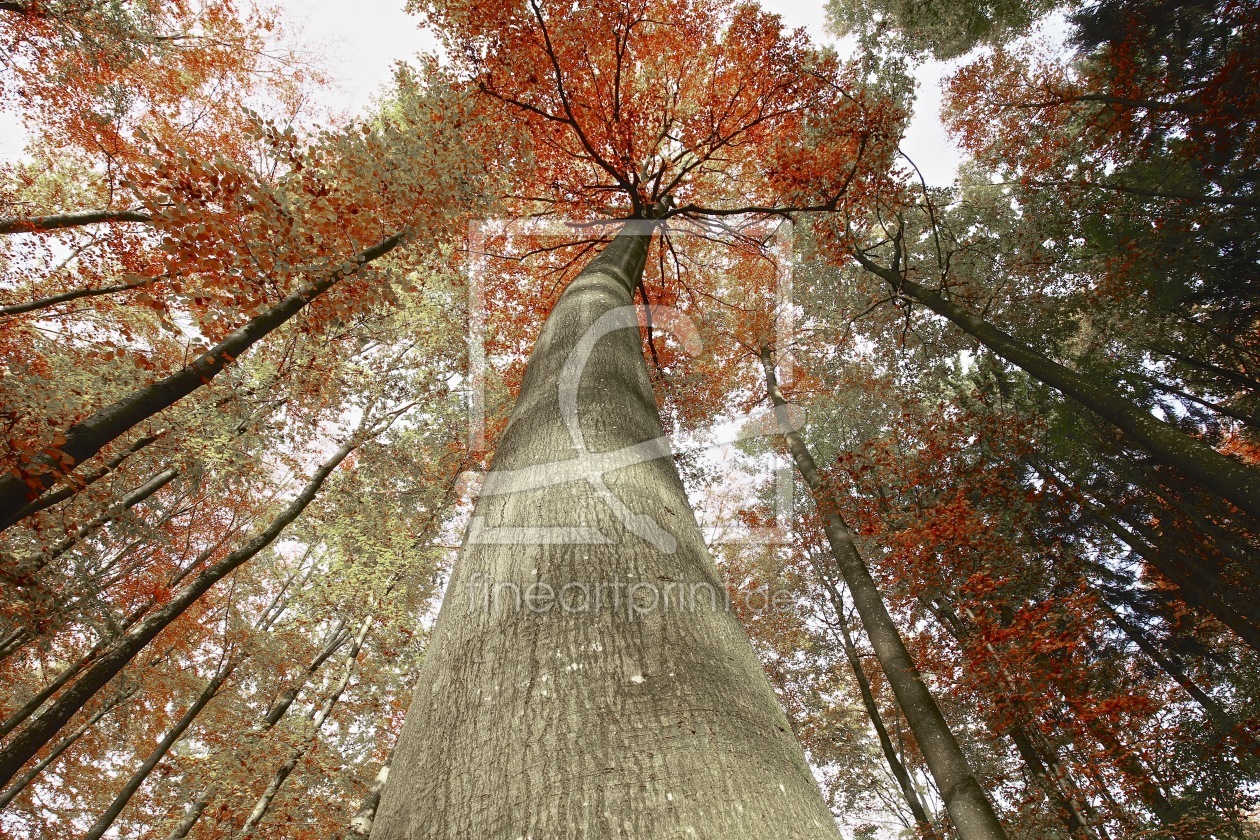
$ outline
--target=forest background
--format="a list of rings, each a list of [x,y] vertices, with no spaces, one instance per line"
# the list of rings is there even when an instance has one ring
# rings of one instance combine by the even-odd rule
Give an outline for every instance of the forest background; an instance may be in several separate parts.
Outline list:
[[[837,46],[807,77],[832,79],[832,103],[739,150],[745,209],[680,212],[672,249],[651,258],[641,296],[694,317],[703,340],[699,355],[643,323],[652,380],[689,494],[756,650],[846,837],[955,836],[944,799],[858,616],[822,528],[831,513],[851,527],[908,649],[1011,837],[1256,837],[1259,604],[1257,522],[1257,165],[1256,5],[1245,3],[958,4],[937,15],[910,3],[834,3],[829,8],[765,7],[809,31],[796,37],[747,9],[771,57]],[[365,835],[480,474],[494,451],[470,445],[469,403],[481,398],[491,445],[503,427],[531,343],[564,281],[588,254],[487,222],[541,211],[567,222],[624,215],[598,175],[565,169],[536,127],[495,118],[460,71],[411,53],[438,43],[408,13],[354,14],[367,62],[339,50],[341,9],[300,12],[213,1],[164,3],[0,3],[6,152],[0,187],[0,343],[6,469],[0,645],[0,832],[13,837],[320,837]],[[771,427],[730,446],[743,416],[769,405],[762,351],[773,352],[788,400],[800,406],[829,494],[800,482]],[[485,300],[486,377],[470,386],[469,277]],[[787,231],[788,253],[767,260],[768,230]],[[769,609],[756,592],[788,593],[790,609]],[[416,4],[421,14],[459,13],[454,3]],[[468,252],[472,230],[488,231],[482,255]]]

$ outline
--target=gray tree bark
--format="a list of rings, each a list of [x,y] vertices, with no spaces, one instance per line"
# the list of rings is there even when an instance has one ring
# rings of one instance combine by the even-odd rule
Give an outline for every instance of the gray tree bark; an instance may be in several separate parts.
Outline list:
[[[897,782],[922,838],[936,838],[938,834],[927,812],[906,766],[898,755],[881,715],[869,680],[866,675],[848,625],[844,599],[832,579],[811,552],[808,557],[811,566],[826,592],[836,615],[836,623],[832,626],[838,630],[846,657],[858,686],[865,710],[875,732],[892,775]]]
[[[103,287],[79,289],[35,300],[0,307],[0,317],[16,315],[47,308],[60,304],[88,297],[95,297],[118,293],[139,288],[153,282],[153,278],[144,278],[137,281]]]
[[[79,527],[71,534],[37,554],[17,561],[12,570],[0,570],[0,578],[22,583],[73,547],[80,541],[102,527],[117,519],[124,513],[152,496],[180,475],[178,468],[169,468],[151,478],[142,485],[128,492],[104,511]]]
[[[14,781],[11,785],[0,794],[0,809],[6,808],[26,787],[46,769],[58,760],[63,753],[94,727],[110,712],[139,691],[139,683],[125,688],[104,704],[85,721],[54,745],[45,756]]]
[[[878,588],[856,546],[853,535],[829,493],[810,451],[787,415],[787,402],[780,393],[769,348],[760,351],[769,393],[789,452],[815,499],[833,557],[850,592],[868,638],[911,729],[940,792],[949,816],[962,840],[1006,840],[1005,831],[940,710],[913,662]]]
[[[518,838],[805,840],[838,838],[838,830],[742,627],[725,602],[724,590],[670,455],[646,368],[631,296],[642,274],[653,222],[632,222],[567,288],[548,318],[534,348],[515,409],[479,498],[432,637],[371,834],[372,840],[514,840]]]

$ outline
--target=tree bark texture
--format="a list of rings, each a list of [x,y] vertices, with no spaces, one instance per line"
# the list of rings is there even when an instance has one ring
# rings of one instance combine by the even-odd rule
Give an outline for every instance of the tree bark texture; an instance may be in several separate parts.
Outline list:
[[[725,602],[725,589],[704,543],[663,434],[630,297],[642,274],[653,222],[630,222],[567,288],[545,323],[533,351],[515,409],[484,485],[437,621],[371,834],[372,840],[514,840],[518,838],[789,840],[836,839],[839,831],[742,627]]]

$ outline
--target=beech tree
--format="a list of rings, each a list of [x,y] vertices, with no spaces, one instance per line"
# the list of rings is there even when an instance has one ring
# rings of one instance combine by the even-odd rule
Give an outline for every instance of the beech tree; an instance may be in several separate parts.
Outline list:
[[[829,3],[839,54],[751,3],[721,0],[417,1],[407,5],[442,43],[442,54],[397,67],[388,90],[351,119],[325,117],[317,61],[291,50],[282,13],[217,0],[165,3],[42,0],[0,4],[0,100],[30,131],[27,152],[0,169],[0,421],[0,835],[98,838],[612,836],[1039,838],[1251,837],[1257,800],[1257,538],[1254,3]],[[913,108],[914,69],[928,57],[953,59],[943,118],[967,156],[954,186],[928,187],[898,145]]]
[[[530,357],[517,402],[481,491],[372,830],[372,837],[450,837],[536,830],[563,831],[578,823],[600,834],[704,831],[745,836],[835,836],[836,830],[800,751],[734,618],[715,602],[685,605],[670,615],[659,602],[663,581],[716,597],[721,587],[668,456],[630,304],[642,281],[653,230],[664,222],[783,211],[794,205],[835,208],[856,198],[879,150],[870,121],[832,58],[808,53],[802,40],[753,7],[700,3],[609,4],[581,10],[536,3],[527,7],[442,4],[427,9],[487,107],[522,120],[533,157],[517,194],[538,197],[543,211],[630,217],[619,234],[567,287],[550,312]],[[818,99],[862,122],[819,144],[844,166],[826,185],[757,162],[760,140],[782,142],[812,120],[835,120]],[[542,586],[562,600],[537,611],[533,600]],[[525,819],[515,801],[528,790],[536,797]],[[580,609],[563,600],[576,587],[586,592]],[[698,58],[690,67],[672,61],[684,49]],[[528,751],[504,755],[505,744],[530,743]],[[525,599],[499,603],[505,587]]]

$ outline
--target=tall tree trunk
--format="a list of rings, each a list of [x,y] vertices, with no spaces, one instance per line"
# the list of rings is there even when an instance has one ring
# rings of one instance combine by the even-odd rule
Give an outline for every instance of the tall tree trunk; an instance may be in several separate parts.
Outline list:
[[[284,716],[295,701],[300,691],[325,662],[349,639],[349,632],[343,629],[344,623],[339,619],[338,623],[325,646],[307,666],[299,680],[283,690],[272,703],[265,714],[262,726],[264,732],[275,726]]]
[[[135,793],[209,702],[215,697],[238,663],[231,659],[222,664],[215,675],[202,690],[192,704],[156,746],[89,830],[82,840],[99,840],[112,825]]]
[[[124,787],[90,829],[84,840],[99,840],[112,825],[130,800],[169,751],[212,699],[217,696],[223,685],[245,656],[226,658],[192,704],[172,727],[135,772]],[[266,607],[255,625],[255,630],[264,631],[269,630],[283,610],[287,601],[287,590],[294,577],[294,573]]]
[[[56,734],[84,703],[121,671],[148,643],[221,579],[243,564],[276,539],[287,525],[295,519],[313,499],[328,476],[361,442],[362,438],[356,435],[336,450],[332,457],[319,467],[298,496],[264,529],[236,550],[202,570],[189,584],[115,640],[54,699],[0,750],[0,784],[5,783]]]
[[[788,417],[787,402],[779,391],[770,349],[762,348],[761,355],[769,393],[789,451],[799,471],[812,493],[834,558],[853,599],[867,635],[939,789],[954,826],[963,840],[1005,840],[1006,834],[989,801],[913,661],[873,579],[806,444]]]
[[[9,527],[31,499],[32,493],[50,487],[64,471],[97,453],[101,448],[139,423],[163,410],[207,383],[225,369],[229,363],[302,310],[307,304],[368,263],[390,252],[402,242],[405,233],[398,233],[358,254],[352,268],[339,269],[303,286],[235,331],[179,371],[97,411],[64,432],[65,441],[58,449],[69,459],[68,466],[39,459],[28,460],[16,465],[22,476],[6,473],[0,480],[0,530]]]
[[[835,626],[839,631],[846,657],[858,686],[865,710],[876,734],[890,771],[899,786],[914,819],[920,835],[925,838],[937,838],[937,832],[921,800],[908,771],[898,754],[881,716],[870,682],[865,673],[847,621],[844,600],[831,579],[820,567],[811,554],[809,559],[815,573],[824,586],[837,618]]]
[[[167,840],[182,840],[188,835],[218,791],[217,784],[211,784],[189,805],[176,828],[167,836]]]
[[[1156,418],[1147,411],[1118,395],[1117,388],[1093,380],[1051,360],[988,322],[962,309],[941,295],[906,278],[898,270],[882,267],[858,250],[855,255],[864,268],[887,281],[895,290],[916,300],[952,322],[999,356],[1016,365],[1038,380],[1054,388],[1118,427],[1158,459],[1232,503],[1255,518],[1260,519],[1260,470],[1219,452],[1207,444]]]
[[[1051,804],[1057,806],[1067,829],[1075,837],[1098,838],[1094,828],[1086,818],[1085,809],[1077,803],[1074,796],[1062,790],[1060,786],[1065,780],[1061,767],[1047,765],[1030,732],[1022,723],[1017,722],[1010,729],[1008,733],[1025,765]]]
[[[265,817],[281,788],[301,759],[314,745],[325,722],[337,704],[350,682],[359,653],[375,619],[370,613],[364,620],[347,654],[341,677],[326,699],[310,717],[310,733],[301,744],[294,748],[288,758],[275,773],[236,836],[238,840],[251,836]]]
[[[1059,685],[1060,691],[1066,700],[1073,715],[1090,735],[1104,748],[1116,767],[1127,779],[1144,805],[1153,813],[1160,824],[1166,827],[1175,824],[1181,815],[1177,806],[1170,802],[1146,765],[1133,750],[1123,743],[1110,726],[1095,713],[1089,693],[1081,691],[1079,686]]]
[[[641,277],[654,221],[630,222],[566,289],[541,330],[511,419],[479,498],[428,648],[374,826],[373,840],[459,840],[496,837],[723,838],[727,840],[836,840],[838,830],[742,627],[724,601],[725,592],[664,439],[631,297]]]
[[[869,680],[865,674],[846,619],[841,612],[837,622],[848,662],[858,684],[864,707],[875,731],[891,773],[896,780],[911,811],[920,835],[926,838],[933,838],[939,836],[919,796],[908,770],[898,755],[880,714]]]
[[[34,695],[0,724],[0,738],[5,736],[41,708],[44,703],[72,679],[77,676],[118,638],[116,634],[103,637],[84,655],[65,667],[54,680]],[[174,588],[189,574],[203,563],[221,547],[222,542],[202,552],[199,556],[168,579],[166,588]],[[125,631],[142,618],[158,601],[157,596],[151,596],[133,609],[117,628],[118,632]]]

